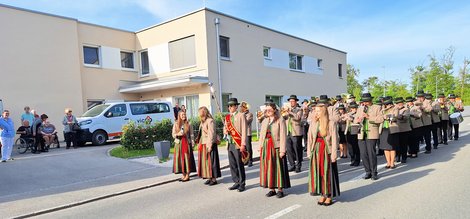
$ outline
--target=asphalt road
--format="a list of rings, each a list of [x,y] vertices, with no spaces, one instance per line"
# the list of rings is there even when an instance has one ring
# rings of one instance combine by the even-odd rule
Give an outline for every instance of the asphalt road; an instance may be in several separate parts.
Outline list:
[[[228,170],[223,171],[223,177],[218,181],[222,184],[210,187],[203,185],[203,180],[195,179],[185,183],[172,183],[71,208],[39,216],[41,218],[279,218],[318,218],[322,217],[339,218],[468,218],[470,214],[470,190],[467,186],[470,182],[470,175],[468,169],[470,165],[470,150],[469,144],[470,119],[461,124],[461,137],[459,141],[451,141],[448,146],[441,146],[429,155],[421,153],[417,159],[409,159],[408,163],[393,170],[384,170],[383,165],[383,158],[379,158],[379,181],[374,181],[361,179],[363,172],[361,168],[349,168],[344,160],[340,162],[341,196],[335,199],[335,204],[328,207],[316,205],[317,198],[307,194],[307,172],[305,163],[303,172],[291,175],[292,188],[286,190],[287,196],[281,199],[264,197],[268,191],[259,187],[259,167],[257,163],[254,167],[247,169],[247,191],[242,193],[226,190],[232,185]]]

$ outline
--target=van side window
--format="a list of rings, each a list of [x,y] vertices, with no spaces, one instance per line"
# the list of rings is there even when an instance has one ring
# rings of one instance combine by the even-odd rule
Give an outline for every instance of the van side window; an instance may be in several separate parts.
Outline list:
[[[131,112],[133,115],[152,114],[161,113],[170,112],[170,108],[168,104],[164,103],[132,103],[134,104],[130,104]]]
[[[127,109],[125,104],[118,104],[116,105],[111,107],[104,115],[109,118],[114,117],[118,117],[125,116],[127,113]]]
[[[163,113],[170,112],[170,108],[168,104],[164,103],[159,103],[158,106],[158,111],[159,113]]]

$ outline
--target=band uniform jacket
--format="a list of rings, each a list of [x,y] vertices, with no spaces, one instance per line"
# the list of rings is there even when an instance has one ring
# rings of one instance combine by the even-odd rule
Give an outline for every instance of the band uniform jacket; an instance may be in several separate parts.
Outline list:
[[[234,120],[233,124],[234,128],[238,131],[241,137],[241,146],[245,146],[246,145],[247,133],[246,135],[247,129],[247,127],[246,118],[244,114],[239,112],[235,112]],[[224,119],[224,134],[227,130],[227,123],[225,120],[225,116]],[[241,148],[235,143],[234,143],[239,150]],[[227,149],[229,146],[229,141],[227,141]],[[228,133],[229,135],[231,134],[229,133]]]
[[[384,106],[382,109],[382,113],[384,117],[384,121],[388,121],[389,123],[389,130],[391,134],[394,134],[399,132],[398,119],[397,121],[398,110],[395,106],[391,106],[393,107],[386,109]]]
[[[366,133],[367,139],[379,139],[379,129],[384,120],[384,118],[381,111],[381,107],[377,105],[373,105],[369,107],[368,106],[368,110],[367,114],[369,115],[368,124],[368,133]],[[363,125],[363,119],[365,107],[361,106],[362,107],[359,107],[356,115],[354,123]],[[357,138],[361,140],[364,139],[364,131],[365,127],[363,126],[360,131]]]
[[[432,125],[432,114],[431,116],[432,110],[432,104],[430,100],[424,100],[422,103],[421,109],[423,113],[422,116],[423,125],[426,126]]]
[[[441,110],[440,108],[440,104],[437,102],[433,102],[431,103],[432,109],[431,114],[432,122],[435,123],[440,123],[441,120],[439,114]]]
[[[452,103],[452,101],[451,103],[449,100],[448,105],[449,110],[452,104],[455,108],[455,112],[460,112],[464,111],[464,108],[462,103],[461,102],[457,102],[457,101]]]
[[[413,130],[411,129],[410,116],[410,110],[406,107],[401,108],[401,109],[397,107],[397,112],[396,110],[399,130],[401,132],[407,132]]]
[[[414,105],[409,108],[410,110],[410,117],[411,125],[413,129],[419,128],[423,126],[423,123],[421,118],[422,116],[422,112],[420,108],[420,106]]]
[[[440,108],[440,116],[441,120],[449,120],[449,105],[446,103],[438,103]]]
[[[201,134],[199,143],[204,144],[208,147],[211,147],[213,143],[215,143],[217,138],[216,135],[216,126],[213,119],[212,118],[208,118],[203,122],[201,122],[200,127]]]
[[[245,113],[246,120],[247,126],[247,136],[252,136],[252,127],[253,117],[253,113],[252,113],[248,111],[246,112]]]
[[[284,118],[280,117],[278,119],[272,122],[271,123],[271,134],[274,145],[274,148],[278,148],[280,153],[284,152],[285,154],[286,150],[286,143],[287,131],[286,124]],[[259,141],[261,145],[260,146],[262,148],[266,137],[267,130],[270,122],[270,118],[265,118],[261,124],[260,137]]]
[[[328,132],[326,138],[325,136],[325,140],[328,145],[328,149],[330,153],[337,153],[338,145],[338,136],[337,127],[336,123],[330,120],[329,123]],[[316,141],[319,130],[318,131],[319,125],[318,121],[312,121],[309,128],[307,142],[307,152],[308,154],[312,152],[316,144]],[[336,162],[334,161],[332,160],[332,162]]]
[[[301,122],[302,118],[302,110],[301,108],[296,106],[291,109],[286,117],[284,117],[286,125],[286,129],[288,133],[289,119],[289,117],[292,127],[292,131],[291,136],[302,136],[302,126]]]
[[[339,120],[337,124],[338,124],[338,128],[339,130],[337,131],[340,131],[344,133],[347,128],[347,122],[349,117],[350,117],[348,113],[344,113],[343,115],[339,114]]]

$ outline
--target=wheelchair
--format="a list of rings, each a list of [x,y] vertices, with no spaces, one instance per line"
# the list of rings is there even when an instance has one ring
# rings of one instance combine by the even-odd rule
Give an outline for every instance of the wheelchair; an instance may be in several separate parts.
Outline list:
[[[18,153],[23,154],[27,152],[29,149],[32,153],[34,151],[34,147],[35,141],[34,137],[19,137],[15,142],[14,148],[15,147],[16,147]]]

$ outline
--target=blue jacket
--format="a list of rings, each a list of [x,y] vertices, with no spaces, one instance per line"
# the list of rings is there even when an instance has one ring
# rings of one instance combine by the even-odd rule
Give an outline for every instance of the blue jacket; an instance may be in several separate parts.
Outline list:
[[[15,137],[14,123],[13,122],[11,118],[8,118],[5,122],[5,120],[2,116],[0,119],[0,128],[2,129],[0,132],[1,132],[0,136],[3,137],[8,137],[12,138]]]

